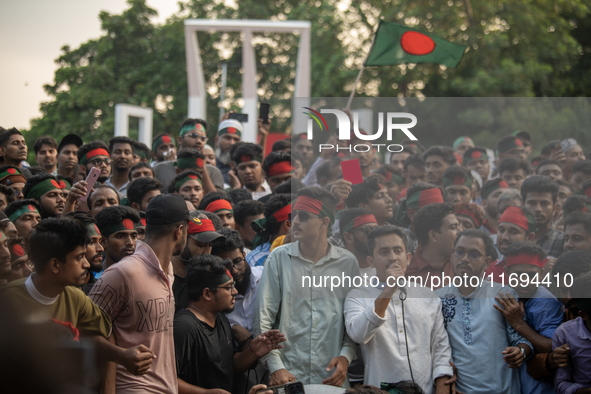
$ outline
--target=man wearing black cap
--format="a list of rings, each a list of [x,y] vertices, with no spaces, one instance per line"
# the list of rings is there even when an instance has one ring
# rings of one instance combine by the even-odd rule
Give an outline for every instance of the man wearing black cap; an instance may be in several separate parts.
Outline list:
[[[67,177],[74,178],[76,167],[78,163],[78,159],[77,154],[79,147],[83,145],[82,139],[77,134],[69,134],[63,138],[57,148],[57,157],[58,165],[57,174]]]
[[[158,195],[151,201],[146,212],[146,236],[144,241],[137,241],[136,252],[106,270],[90,292],[90,297],[111,319],[117,344],[121,347],[125,344],[144,345],[153,352],[155,357],[146,373],[139,376],[133,375],[121,366],[117,366],[116,377],[116,392],[121,393],[151,392],[178,393],[175,361],[173,331],[173,321],[175,300],[172,289],[174,279],[171,259],[182,252],[186,244],[189,213],[184,200],[180,195],[172,194]],[[109,378],[113,377],[111,368]]]

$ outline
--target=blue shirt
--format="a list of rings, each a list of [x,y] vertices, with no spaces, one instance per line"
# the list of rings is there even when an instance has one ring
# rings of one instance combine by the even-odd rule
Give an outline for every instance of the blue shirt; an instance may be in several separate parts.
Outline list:
[[[254,249],[246,256],[246,260],[251,267],[260,266],[264,265],[266,259],[270,253],[271,247],[271,243],[269,242],[258,246]]]
[[[531,328],[539,334],[548,338],[552,338],[556,329],[561,325],[564,317],[564,305],[554,297],[544,286],[539,287],[534,296],[527,301],[524,306],[525,312],[524,320]],[[520,368],[521,384],[521,390],[522,394],[531,394],[544,393],[551,394],[555,393],[554,388],[553,379],[549,378],[537,380],[530,376],[527,372],[527,366],[525,362]]]
[[[516,346],[521,343],[526,344],[533,350],[533,346],[506,322],[502,314],[493,307],[497,303],[494,297],[500,292],[507,292],[517,299],[517,294],[510,288],[494,282],[484,281],[482,287],[478,287],[469,297],[463,297],[455,286],[449,286],[436,290],[442,301],[442,312],[452,351],[452,359],[457,368],[457,390],[466,393],[520,393],[519,370],[511,368],[503,359],[503,352],[507,347]]]

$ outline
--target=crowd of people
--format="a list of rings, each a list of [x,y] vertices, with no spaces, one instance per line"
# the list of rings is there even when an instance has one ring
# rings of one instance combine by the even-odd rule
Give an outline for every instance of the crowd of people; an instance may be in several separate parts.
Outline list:
[[[258,120],[259,143],[242,142],[243,124],[226,116],[220,122],[213,145],[208,145],[207,121],[187,118],[176,135],[158,134],[150,147],[126,137],[113,137],[109,142],[87,141],[72,133],[58,142],[48,135],[33,142],[37,167],[27,164],[28,147],[24,136],[16,129],[0,130],[0,278],[2,357],[8,392],[59,392],[244,394],[292,382],[338,386],[350,394],[391,393],[591,393],[591,162],[573,137],[538,145],[541,155],[530,158],[535,144],[527,131],[501,137],[495,147],[477,147],[469,136],[425,149],[419,141],[403,140],[399,152],[385,154],[372,149],[355,149],[363,140],[338,141],[330,135],[333,149],[322,150],[302,132],[277,141],[266,152],[270,123]],[[358,159],[363,182],[354,184],[344,179],[340,162]],[[101,171],[93,188],[85,180],[93,167]]]

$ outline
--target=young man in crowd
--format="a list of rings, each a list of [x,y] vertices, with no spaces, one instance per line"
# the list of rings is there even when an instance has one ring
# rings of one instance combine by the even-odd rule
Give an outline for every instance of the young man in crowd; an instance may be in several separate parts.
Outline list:
[[[545,263],[545,252],[537,245],[530,242],[516,242],[507,251],[505,268],[508,276],[519,278],[526,276],[531,279],[525,283],[520,280],[514,288],[521,301],[508,294],[499,293],[495,298],[499,304],[494,306],[514,329],[531,343],[536,353],[550,353],[552,349],[552,337],[557,327],[562,323],[564,314],[564,306],[544,286],[535,284],[536,280],[543,281],[542,268]],[[550,379],[537,380],[528,375],[528,368],[524,365],[520,369],[521,393],[554,393],[554,385]]]
[[[528,162],[520,159],[509,158],[502,161],[500,161],[496,169],[497,172],[500,178],[505,181],[508,185],[508,187],[520,190],[523,182],[529,175],[531,170]]]
[[[23,238],[19,237],[8,239],[7,246],[10,253],[11,271],[10,275],[6,279],[8,283],[21,279],[26,279],[32,272],[33,266],[27,254],[26,249],[27,247]]]
[[[174,342],[179,393],[211,392],[226,393],[232,392],[234,375],[246,371],[260,358],[272,350],[281,349],[286,337],[277,330],[269,330],[259,335],[242,348],[242,352],[237,352],[234,347],[232,330],[226,314],[233,311],[237,291],[235,287],[236,283],[229,270],[229,261],[210,255],[200,255],[191,259],[186,276],[190,302],[187,308],[178,312],[174,319]]]
[[[536,168],[535,175],[541,175],[546,176],[550,178],[555,181],[563,179],[563,173],[562,166],[558,162],[554,160],[547,159],[541,161]]]
[[[108,146],[103,141],[96,141],[82,145],[78,150],[77,155],[81,173],[85,179],[92,168],[97,168],[100,172],[97,182],[100,183],[105,183],[111,175],[111,169],[112,161],[110,155]]]
[[[255,230],[256,234],[253,243],[253,249],[246,257],[248,264],[253,267],[263,266],[270,252],[272,243],[279,237],[287,235],[291,227],[291,220],[290,222],[292,196],[289,194],[276,194],[265,204],[264,218],[253,221],[251,226]]]
[[[444,171],[449,167],[457,164],[457,160],[452,149],[448,147],[440,146],[433,146],[426,151],[423,155],[423,158],[425,162],[426,181],[437,186],[442,187],[442,180]]]
[[[205,163],[209,165],[216,166],[216,161],[215,152],[213,148],[209,145],[207,143],[204,147],[203,151],[204,159]]]
[[[403,165],[404,177],[407,188],[417,183],[422,182],[426,182],[425,167],[425,163],[421,154],[416,154],[410,156],[405,160]]]
[[[438,282],[431,277],[453,276],[451,257],[453,249],[453,243],[459,231],[459,223],[455,215],[454,205],[447,203],[441,204],[430,204],[418,210],[412,221],[413,231],[421,248],[413,255],[406,271],[407,278],[420,277],[425,287],[430,287],[432,283],[426,283],[427,279],[436,286],[432,288],[438,288],[443,285],[443,281]]]
[[[198,172],[190,170],[186,170],[177,175],[173,180],[168,187],[168,193],[175,193],[180,195],[184,198],[188,198],[195,207],[198,207],[204,195],[204,191],[202,185],[200,175]]]
[[[451,166],[446,169],[443,174],[443,186],[445,193],[446,202],[457,203],[469,203],[474,198],[472,187],[474,180],[471,174],[467,170],[462,167],[455,165],[456,166]]]
[[[28,149],[24,136],[15,128],[13,128],[0,133],[0,154],[3,158],[5,165],[17,167],[27,180],[32,174],[22,166],[23,161],[26,161]]]
[[[399,152],[393,152],[390,156],[390,163],[401,171],[404,171],[404,164],[407,158],[411,156],[413,153],[407,150],[403,150]]]
[[[353,186],[351,191],[345,201],[346,208],[362,208],[370,210],[377,221],[378,225],[384,225],[387,221],[393,217],[393,211],[392,200],[389,196],[387,190],[384,186],[385,182],[384,178],[380,175],[375,174],[368,178],[362,183]]]
[[[507,183],[499,177],[486,182],[481,189],[482,206],[485,211],[486,217],[482,225],[482,229],[493,235],[497,234],[498,218],[498,213],[497,208],[499,196],[509,187]]]
[[[43,168],[46,173],[53,175],[57,175],[57,142],[51,137],[46,136],[37,138],[34,144],[35,160],[39,166]]]
[[[106,269],[89,294],[92,299],[111,320],[117,345],[123,347],[142,345],[152,352],[151,366],[143,375],[133,375],[118,365],[116,372],[116,392],[121,393],[158,392],[174,393],[178,392],[173,332],[174,296],[172,291],[173,273],[171,262],[172,257],[181,253],[185,246],[187,233],[188,211],[182,197],[174,194],[156,196],[150,203],[146,212],[146,237],[144,242],[139,242],[135,253]],[[107,375],[112,378],[112,367]]]
[[[130,168],[129,173],[129,181],[131,182],[136,179],[143,178],[155,178],[153,168],[146,162],[141,161],[135,164]]]
[[[133,141],[132,149],[133,155],[132,166],[139,163],[147,163],[152,158],[152,154],[150,148],[145,144],[141,142],[137,141]]]
[[[502,161],[510,158],[519,160],[523,160],[527,157],[527,153],[524,147],[523,143],[518,137],[514,136],[506,136],[501,139],[497,144],[496,151],[497,156],[496,161],[496,165],[499,166]]]
[[[388,382],[413,379],[427,393],[440,393],[449,392],[449,388],[446,384],[454,374],[451,364],[451,351],[441,312],[441,303],[429,288],[412,285],[404,289],[397,288],[396,279],[404,276],[411,254],[406,251],[406,237],[400,228],[390,225],[375,228],[368,236],[368,263],[375,268],[379,283],[377,287],[367,286],[349,291],[345,304],[345,321],[347,332],[352,339],[361,345],[365,367],[364,384],[377,386],[382,382]],[[404,322],[401,317],[406,306]],[[421,346],[427,342],[430,346]]]
[[[67,134],[60,142],[57,148],[57,161],[58,163],[57,174],[74,179],[75,174],[78,164],[78,158],[77,153],[79,149],[83,144],[82,138],[75,134]]]
[[[384,164],[374,172],[380,175],[384,178],[386,187],[388,191],[388,194],[392,200],[393,206],[396,206],[398,197],[404,184],[404,179],[400,170],[396,167],[391,164]]]
[[[581,160],[576,162],[572,165],[570,182],[576,189],[580,191],[584,182],[591,180],[591,161],[587,160]]]
[[[294,168],[292,165],[292,158],[289,152],[272,152],[263,160],[262,169],[265,175],[265,179],[270,188],[271,192],[273,192],[277,186],[291,179],[293,175]],[[261,200],[264,204],[267,201]]]
[[[155,164],[162,162],[176,159],[176,146],[174,140],[170,134],[161,133],[156,136],[153,140],[152,145],[152,157]]]
[[[300,190],[292,211],[292,244],[277,247],[267,258],[259,287],[258,301],[254,319],[254,336],[276,327],[290,339],[281,352],[274,350],[260,359],[264,366],[270,371],[270,386],[298,381],[307,384],[325,384],[339,387],[346,384],[348,364],[355,358],[356,346],[344,331],[344,298],[351,288],[351,284],[344,284],[330,291],[330,287],[314,288],[312,297],[311,284],[302,286],[303,279],[318,275],[359,275],[359,268],[354,256],[346,250],[331,245],[328,241],[328,231],[333,225],[336,200],[328,191],[319,187],[308,187]],[[312,332],[311,336],[296,334],[302,332]]]
[[[63,213],[65,205],[65,196],[63,191],[66,187],[65,181],[58,181],[56,177],[48,174],[40,174],[34,176],[27,180],[27,182],[23,190],[23,194],[26,199],[34,199],[39,203],[40,207],[39,213],[44,218],[59,216]]]
[[[572,215],[565,219],[564,244],[564,251],[566,252],[578,250],[591,253],[591,213],[581,213],[576,215]]]
[[[459,231],[467,230],[472,229],[479,229],[482,223],[484,216],[484,212],[482,208],[475,203],[455,203],[454,206],[456,218],[459,224]]]
[[[299,134],[295,134],[292,139],[292,151],[296,152],[302,156],[305,162],[304,164],[306,168],[311,169],[312,165],[314,162],[314,155],[313,146],[311,141],[307,139],[307,133],[301,133]]]
[[[536,220],[537,232],[536,230],[535,242],[540,245],[547,255],[555,258],[561,255],[563,251],[564,239],[564,233],[556,228],[552,221],[556,207],[558,191],[558,184],[545,176],[536,175],[530,177],[523,182],[521,190],[524,206],[533,212]]]
[[[229,198],[223,193],[218,192],[216,193],[210,193],[205,196],[201,201],[199,205],[199,209],[216,214],[221,220],[224,227],[234,229],[235,223],[233,213],[233,208]]]
[[[468,149],[464,152],[463,157],[462,165],[470,171],[474,171],[479,174],[482,179],[483,184],[487,182],[489,178],[490,170],[490,165],[486,149],[478,147],[473,147]]]
[[[111,177],[104,183],[111,186],[123,196],[127,196],[127,189],[129,182],[129,170],[133,164],[133,145],[134,141],[127,137],[122,136],[112,138],[109,142],[109,150],[112,161],[111,165],[112,171]]]
[[[263,170],[261,166],[263,151],[261,146],[251,143],[239,143],[232,146],[231,151],[231,160],[230,164],[235,175],[240,184],[233,184],[232,178],[229,183],[233,188],[242,187],[253,194],[253,199],[257,200],[262,197],[272,193],[271,188],[263,176]]]
[[[339,222],[339,230],[343,243],[343,247],[353,254],[356,257],[361,275],[367,274],[370,277],[375,275],[375,269],[367,262],[367,258],[370,254],[367,245],[367,237],[378,225],[375,217],[369,210],[361,208],[351,208],[341,211]]]
[[[38,202],[33,199],[28,199],[24,200],[20,200],[12,203],[3,211],[6,215],[15,226],[18,232],[19,236],[23,238],[28,242],[30,236],[42,218],[39,212],[41,208]]]
[[[1,229],[0,232],[0,289],[1,291],[8,282],[8,280],[12,274],[11,258],[10,253],[8,247],[8,238]]]
[[[106,269],[122,260],[124,257],[131,256],[136,251],[137,233],[136,228],[140,221],[140,217],[136,211],[130,207],[122,206],[113,206],[101,210],[95,217],[97,226],[101,235],[101,244],[103,247],[105,256],[104,269]]]
[[[571,171],[573,166],[576,161],[586,160],[583,150],[576,140],[572,138],[569,138],[561,141],[561,149],[565,159],[563,166],[563,179],[571,180]]]
[[[146,211],[150,201],[156,196],[161,194],[162,184],[157,179],[151,178],[140,178],[131,182],[127,188],[127,196],[129,205],[137,211]]]
[[[0,184],[8,187],[12,189],[14,198],[17,200],[24,198],[22,191],[23,191],[25,185],[27,180],[21,172],[23,170],[13,166],[0,166]]]
[[[437,203],[442,203],[444,202],[442,190],[429,183],[419,182],[408,188],[406,199],[399,205],[396,217],[394,221],[397,225],[406,228],[411,228],[412,220],[417,211],[427,205]],[[409,252],[414,253],[411,249],[409,244]]]
[[[513,298],[517,300],[517,294],[505,286],[495,283],[479,286],[486,266],[490,264],[493,245],[489,235],[481,230],[468,230],[460,233],[453,243],[452,263],[454,275],[469,278],[462,281],[460,286],[452,284],[435,291],[442,301],[442,312],[452,351],[454,363],[457,369],[457,390],[466,393],[517,393],[521,392],[518,368],[532,355],[532,345],[508,324],[501,313],[493,308],[497,303],[494,298],[500,292],[509,292]],[[483,363],[484,354],[487,361]]]
[[[86,259],[90,265],[87,271],[87,276],[85,281],[81,288],[85,294],[89,293],[97,279],[101,276],[104,269],[102,264],[104,256],[104,249],[101,243],[101,236],[100,231],[96,225],[95,219],[88,212],[72,212],[65,215],[80,222],[85,228],[87,237],[86,252]]]
[[[102,210],[107,207],[119,205],[120,201],[119,195],[113,187],[107,185],[101,184],[95,184],[94,189],[89,195],[87,199],[87,205],[89,209],[92,216],[96,218],[97,214]]]
[[[216,159],[216,165],[223,175],[225,183],[229,184],[229,178],[228,174],[231,169],[231,157],[230,153],[232,146],[240,142],[243,129],[242,123],[235,119],[226,119],[219,123],[215,144],[216,144],[216,149],[215,153]]]
[[[473,141],[470,137],[466,136],[461,136],[463,137],[459,137],[453,142],[452,147],[454,151],[454,153],[458,155],[460,157],[462,157],[467,150],[471,148],[474,148],[475,145]]]
[[[14,202],[15,200],[15,196],[14,191],[13,189],[9,187],[4,185],[0,185],[0,211],[4,211],[8,205]]]
[[[244,243],[245,247],[249,249],[248,252],[253,248],[252,243],[256,235],[256,233],[252,227],[252,223],[256,220],[264,218],[265,205],[258,201],[248,200],[246,201],[241,201],[234,205],[235,230],[239,233]]]

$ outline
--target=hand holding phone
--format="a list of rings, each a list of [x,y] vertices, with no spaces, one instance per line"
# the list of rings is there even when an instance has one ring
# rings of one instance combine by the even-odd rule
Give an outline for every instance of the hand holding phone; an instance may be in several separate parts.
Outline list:
[[[269,122],[269,107],[270,107],[269,103],[263,103],[261,102],[260,104],[259,117],[263,122],[264,124],[268,124]]]
[[[101,172],[101,170],[95,167],[93,167],[88,174],[88,175],[85,181],[86,181],[87,185],[86,186],[87,190],[86,195],[85,195],[79,198],[81,199],[79,200],[86,201],[89,195],[97,181],[99,176]]]

